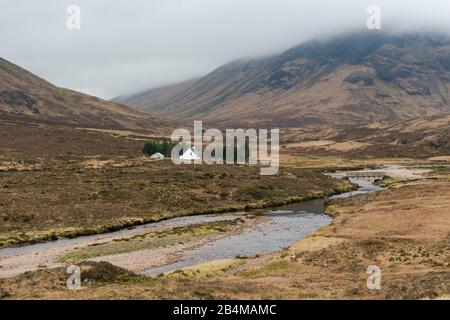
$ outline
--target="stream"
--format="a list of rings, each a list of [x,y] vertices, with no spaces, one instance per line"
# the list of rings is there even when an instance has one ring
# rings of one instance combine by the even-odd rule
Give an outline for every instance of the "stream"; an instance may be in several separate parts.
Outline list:
[[[325,204],[327,200],[346,198],[365,193],[379,191],[385,189],[375,185],[368,180],[351,178],[350,180],[360,186],[358,190],[333,196],[328,199],[318,199],[292,205],[280,207],[261,214],[270,218],[268,222],[262,222],[251,228],[239,234],[231,236],[211,242],[193,250],[184,253],[183,257],[175,263],[154,268],[149,269],[141,274],[151,276],[184,268],[209,261],[235,258],[239,256],[243,257],[276,252],[286,247],[290,246],[300,239],[304,238],[318,229],[331,223],[332,218],[324,214]]]
[[[46,250],[79,245],[100,241],[108,241],[112,239],[122,238],[147,233],[157,229],[159,230],[185,226],[195,224],[210,222],[232,220],[236,219],[236,216],[232,215],[223,215],[219,216],[215,215],[199,215],[195,216],[185,216],[162,221],[129,228],[109,233],[77,237],[72,239],[61,239],[54,241],[23,246],[0,249],[0,258],[14,256],[22,254],[35,253]]]
[[[383,189],[366,180],[350,179],[361,187],[358,190],[331,197],[327,199],[321,199],[280,207],[260,214],[266,218],[238,234],[229,235],[212,241],[181,253],[180,257],[176,262],[144,270],[141,274],[149,276],[184,268],[208,261],[235,258],[239,256],[246,257],[275,252],[289,246],[312,233],[318,229],[331,223],[332,219],[324,214],[325,203],[329,200],[350,197],[358,194],[377,191]],[[157,230],[167,230],[177,227],[207,222],[234,220],[240,215],[226,214],[228,215],[205,215],[180,217],[100,235],[84,236],[72,239],[62,239],[51,242],[41,243],[18,247],[0,249],[0,278],[13,276],[40,268],[40,266],[55,267],[62,265],[56,262],[59,257],[80,248],[146,233]]]

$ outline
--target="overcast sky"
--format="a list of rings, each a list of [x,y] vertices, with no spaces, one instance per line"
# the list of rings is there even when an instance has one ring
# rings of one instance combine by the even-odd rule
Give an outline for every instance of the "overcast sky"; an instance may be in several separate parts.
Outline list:
[[[0,0],[0,56],[29,70],[57,85],[81,91],[105,98],[109,98],[203,75],[223,64],[239,58],[262,56],[279,52],[308,39],[359,28],[365,28],[368,16],[366,10],[369,5],[376,4],[381,7],[383,28],[387,29],[392,27],[410,29],[436,28],[446,32],[450,31],[450,0],[313,0],[174,0]],[[68,5],[77,4],[81,9],[81,29],[69,31],[66,26]]]

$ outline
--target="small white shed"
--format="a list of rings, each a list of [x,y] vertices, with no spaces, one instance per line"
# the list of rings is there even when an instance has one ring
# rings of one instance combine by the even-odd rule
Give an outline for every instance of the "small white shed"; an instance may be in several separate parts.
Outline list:
[[[150,158],[153,159],[164,159],[164,155],[158,152],[156,153],[153,154],[153,156],[152,154]]]

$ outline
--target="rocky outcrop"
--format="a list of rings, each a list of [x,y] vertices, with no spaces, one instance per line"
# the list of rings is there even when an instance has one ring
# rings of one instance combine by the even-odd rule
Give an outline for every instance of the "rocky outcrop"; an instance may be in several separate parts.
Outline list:
[[[363,84],[366,86],[373,86],[374,84],[374,78],[366,73],[360,72],[356,72],[358,73],[354,73],[345,78],[344,81],[345,82],[352,84]]]
[[[0,102],[10,106],[14,109],[19,111],[24,108],[30,111],[35,114],[39,114],[39,111],[36,105],[36,100],[35,100],[23,91],[0,91]]]

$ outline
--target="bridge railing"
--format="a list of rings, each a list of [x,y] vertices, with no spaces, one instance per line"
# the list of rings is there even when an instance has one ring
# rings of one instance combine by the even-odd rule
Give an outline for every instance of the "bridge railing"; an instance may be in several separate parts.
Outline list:
[[[366,172],[363,171],[359,172],[348,172],[346,173],[346,177],[351,177],[356,178],[361,177],[380,178],[381,178],[386,176],[386,172]]]

